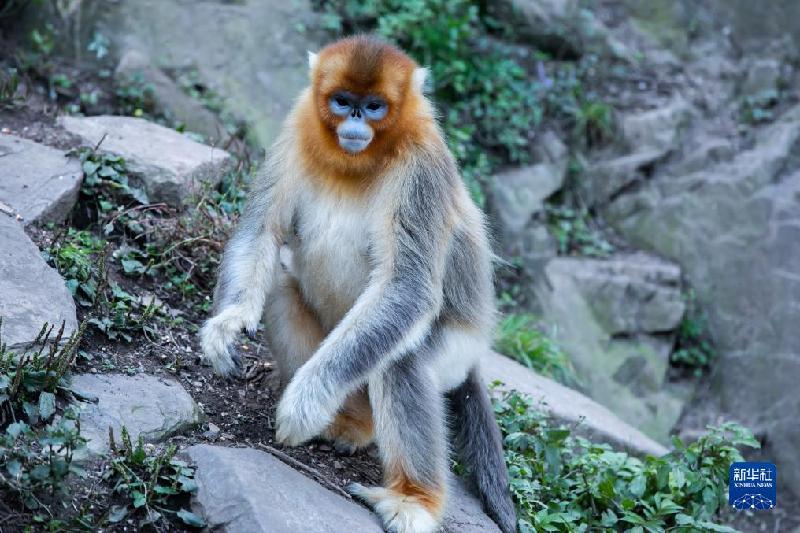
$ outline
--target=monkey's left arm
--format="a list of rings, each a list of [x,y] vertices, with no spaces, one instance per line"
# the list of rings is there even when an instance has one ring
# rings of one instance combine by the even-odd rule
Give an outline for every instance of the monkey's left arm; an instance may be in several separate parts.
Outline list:
[[[377,265],[372,274],[368,287],[310,360],[300,368],[286,389],[277,410],[277,439],[292,445],[299,444],[319,434],[330,422],[347,395],[363,383],[372,372],[392,360],[404,356],[426,337],[441,305],[444,262],[448,245],[453,178],[458,179],[454,163],[447,156],[438,160],[418,161],[408,175],[397,205],[390,214],[388,235],[374,239],[373,250]]]

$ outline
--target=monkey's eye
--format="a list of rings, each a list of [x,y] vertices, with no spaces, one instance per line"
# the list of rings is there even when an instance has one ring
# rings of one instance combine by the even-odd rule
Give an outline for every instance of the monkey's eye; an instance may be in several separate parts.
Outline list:
[[[371,100],[366,104],[365,109],[368,117],[372,120],[379,120],[383,118],[387,113],[388,107],[386,103],[380,100]]]
[[[335,94],[330,98],[329,103],[330,108],[333,113],[339,116],[345,116],[350,112],[351,108],[351,104],[349,100],[346,95],[340,94]]]

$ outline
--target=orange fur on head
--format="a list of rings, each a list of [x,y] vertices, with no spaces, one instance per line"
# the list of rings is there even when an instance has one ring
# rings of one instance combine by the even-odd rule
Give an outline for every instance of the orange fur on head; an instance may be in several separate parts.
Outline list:
[[[360,184],[383,173],[405,152],[410,143],[419,143],[434,124],[433,117],[426,99],[414,82],[414,73],[419,67],[412,59],[394,46],[368,36],[355,36],[338,41],[321,50],[311,70],[311,87],[299,101],[296,115],[302,156],[307,169],[312,174],[326,180],[342,181]],[[329,107],[329,98],[338,91],[347,91],[360,96],[371,95],[381,96],[388,104],[388,112],[381,120],[369,122],[375,134],[372,141],[364,151],[352,155],[339,146],[336,129],[343,119],[333,114]]]

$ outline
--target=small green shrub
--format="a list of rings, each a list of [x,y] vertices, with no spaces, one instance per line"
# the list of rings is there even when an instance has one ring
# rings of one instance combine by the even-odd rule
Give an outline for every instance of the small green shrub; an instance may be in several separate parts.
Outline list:
[[[588,100],[581,103],[574,114],[573,121],[573,135],[582,142],[585,146],[593,146],[601,144],[612,137],[613,129],[613,110],[611,106],[605,102]]]
[[[614,247],[598,230],[591,227],[588,210],[584,208],[575,208],[564,205],[546,204],[546,211],[548,224],[557,241],[559,254],[566,255],[579,255],[599,257],[606,257],[614,253]]]
[[[106,269],[106,242],[88,231],[68,228],[67,232],[53,241],[43,252],[45,259],[59,271],[65,279],[66,285],[79,305],[89,309],[90,317],[88,322],[112,340],[121,339],[130,342],[134,333],[152,333],[150,322],[159,310],[154,298],[147,303],[126,291],[116,283],[108,281]]]
[[[542,375],[553,378],[562,383],[569,385],[575,385],[577,381],[574,369],[566,353],[552,340],[545,335],[537,328],[535,317],[525,314],[510,314],[502,319],[496,330],[495,349],[499,352],[518,361]]]
[[[82,197],[96,207],[98,220],[113,218],[110,226],[104,226],[104,233],[108,236],[114,229],[114,221],[123,224],[129,222],[129,218],[125,218],[124,208],[128,205],[135,202],[146,205],[149,201],[144,190],[130,184],[125,161],[122,157],[100,152],[95,149],[87,147],[82,147],[71,153],[80,159],[84,176],[81,191]],[[133,230],[139,229],[134,226]]]
[[[0,109],[8,108],[12,108],[22,103],[24,99],[19,93],[19,89],[20,79],[16,68],[0,68]]]
[[[196,68],[190,68],[182,71],[176,75],[176,81],[180,88],[189,96],[202,103],[204,107],[219,114],[224,114],[224,101],[221,95],[201,81],[200,74]]]
[[[513,391],[495,395],[493,401],[497,420],[504,436],[505,455],[521,533],[537,532],[626,531],[636,533],[664,531],[691,532],[709,531],[734,532],[732,528],[716,524],[720,511],[726,506],[728,469],[731,463],[743,460],[737,446],[760,447],[749,431],[733,423],[708,428],[708,433],[688,445],[675,437],[673,451],[662,457],[648,456],[643,460],[573,435],[570,428],[552,425],[548,418],[534,407],[531,399]]]
[[[708,368],[717,355],[713,347],[708,329],[708,316],[700,309],[694,291],[689,291],[685,297],[687,307],[686,312],[678,330],[677,348],[671,355],[671,362],[676,365],[692,369],[696,376],[701,375],[704,370]]]
[[[155,96],[155,89],[152,84],[145,81],[141,75],[137,73],[131,76],[127,79],[117,84],[115,91],[115,99],[117,108],[122,115],[144,118],[154,118],[156,114],[156,110],[157,106]]]
[[[7,349],[0,336],[0,492],[4,501],[19,500],[28,509],[38,513],[39,521],[45,522],[53,519],[50,502],[69,493],[67,479],[71,474],[84,475],[84,471],[73,462],[74,454],[85,446],[85,440],[80,435],[80,423],[77,411],[68,406],[60,408],[58,403],[65,404],[70,394],[68,372],[76,357],[77,346],[86,326],[84,322],[69,339],[63,339],[64,324],[52,337],[54,327],[45,324],[31,347],[22,353],[14,353]]]
[[[756,94],[747,96],[743,100],[740,106],[742,121],[749,124],[756,124],[770,122],[775,118],[775,109],[778,105],[780,101],[781,95],[777,89],[766,89]]]
[[[249,171],[242,166],[226,174],[219,188],[208,188],[198,195],[180,215],[172,217],[160,217],[158,211],[141,211],[131,214],[140,230],[134,234],[137,244],[126,247],[119,257],[125,274],[135,278],[160,276],[164,281],[163,288],[178,293],[183,300],[207,296],[213,288],[224,243],[233,224],[243,209],[246,198],[245,185],[249,179]],[[206,311],[211,301],[206,297],[199,305]]]
[[[122,268],[123,275],[133,278],[149,277],[160,281],[159,286],[178,295],[183,299],[205,298],[197,304],[206,309],[210,304],[208,295],[213,287],[220,256],[230,228],[243,209],[246,198],[245,187],[250,178],[250,168],[243,164],[237,165],[224,176],[219,187],[206,187],[191,200],[188,207],[179,213],[165,204],[149,204],[145,192],[130,183],[125,162],[121,157],[101,153],[91,148],[82,148],[74,153],[81,159],[85,176],[79,212],[91,221],[89,230],[69,230],[65,246],[78,239],[79,252],[95,258],[98,250],[89,243],[105,243],[92,233],[99,228],[108,240],[121,241],[113,256]],[[112,282],[110,296],[121,312],[137,311],[137,300]],[[118,319],[100,320],[97,326],[111,334],[120,329],[122,323]],[[90,284],[95,278],[84,260],[81,281],[67,283],[81,285],[87,277]],[[69,261],[75,254],[70,248],[65,248]],[[60,270],[67,270],[56,257]],[[68,279],[79,277],[67,274]]]
[[[126,503],[111,507],[108,517],[109,523],[117,523],[128,517],[139,518],[138,525],[141,528],[148,526],[154,527],[169,520],[179,520],[185,525],[200,528],[206,525],[202,518],[185,508],[180,507],[197,488],[194,478],[194,469],[185,462],[175,457],[177,449],[173,444],[158,453],[149,453],[145,450],[141,436],[133,446],[127,430],[124,426],[121,431],[120,447],[115,442],[113,433],[109,427],[109,434],[113,458],[104,478],[113,485],[112,491],[124,497]]]

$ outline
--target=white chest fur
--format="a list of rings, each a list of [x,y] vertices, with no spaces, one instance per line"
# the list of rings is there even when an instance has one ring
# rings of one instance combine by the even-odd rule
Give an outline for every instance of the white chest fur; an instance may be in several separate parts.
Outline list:
[[[308,197],[300,204],[305,206],[295,217],[295,233],[288,242],[293,254],[293,270],[308,303],[317,313],[325,330],[330,330],[340,321],[366,287],[370,272],[369,251],[370,239],[374,229],[374,212],[367,202],[334,196],[321,191],[311,189],[304,192]]]

